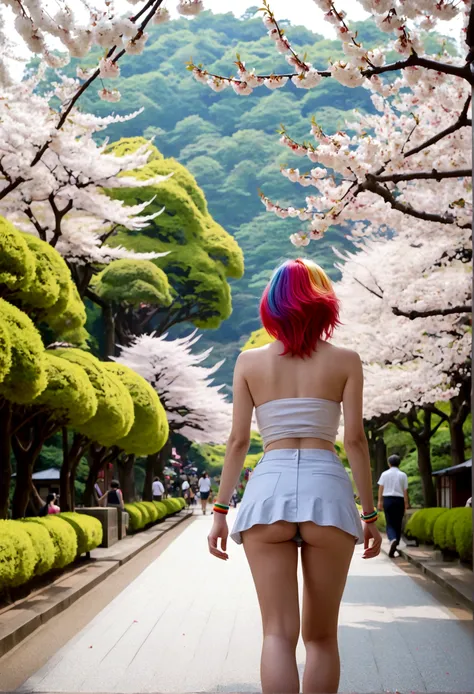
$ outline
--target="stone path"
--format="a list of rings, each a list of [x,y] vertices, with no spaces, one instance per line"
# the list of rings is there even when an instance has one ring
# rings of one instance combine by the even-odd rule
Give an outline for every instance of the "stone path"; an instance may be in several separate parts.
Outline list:
[[[206,692],[260,692],[258,675],[261,640],[260,618],[250,575],[242,548],[232,544],[229,563],[220,562],[206,553],[206,538],[211,521],[210,516],[198,518],[135,580],[42,668],[21,687],[20,692],[158,692],[167,693]],[[343,668],[341,692],[469,692],[474,685],[473,626],[471,622],[461,621],[412,578],[384,556],[368,562],[360,560],[361,549],[357,547],[341,611],[340,641]],[[298,654],[300,664],[304,663],[304,649],[300,643]]]

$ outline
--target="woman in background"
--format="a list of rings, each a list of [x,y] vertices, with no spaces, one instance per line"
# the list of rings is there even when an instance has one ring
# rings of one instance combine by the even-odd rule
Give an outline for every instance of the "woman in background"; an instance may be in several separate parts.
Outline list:
[[[239,356],[234,373],[232,430],[228,441],[220,487],[214,510],[214,523],[208,539],[210,553],[221,559],[228,560],[227,541],[229,533],[226,517],[230,500],[239,478],[249,446],[253,408],[264,444],[264,454],[248,482],[231,536],[238,543],[242,543],[253,575],[261,610],[264,636],[261,663],[262,690],[264,694],[296,694],[301,691],[295,650],[301,632],[297,576],[298,550],[300,546],[304,580],[302,633],[307,655],[302,686],[304,694],[319,692],[330,694],[338,689],[340,670],[337,637],[338,612],[355,544],[364,542],[364,559],[375,557],[380,553],[381,537],[377,529],[367,440],[364,432],[362,406],[363,374],[359,354],[327,342],[338,324],[339,304],[328,278],[320,267],[306,258],[286,262],[276,270],[262,297],[260,309],[263,326],[277,341],[263,347],[246,351]],[[340,420],[341,404],[344,412],[344,443],[363,508],[363,530],[354,500],[351,480],[336,454],[334,444]]]

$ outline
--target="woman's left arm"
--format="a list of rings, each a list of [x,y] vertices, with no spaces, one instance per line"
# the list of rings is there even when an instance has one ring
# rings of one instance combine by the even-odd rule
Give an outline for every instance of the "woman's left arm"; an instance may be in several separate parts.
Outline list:
[[[244,352],[237,360],[234,372],[233,389],[233,408],[232,429],[227,443],[221,480],[216,502],[228,506],[233,492],[236,487],[242,470],[249,447],[251,422],[253,409],[253,402],[244,373],[243,363],[247,357]],[[210,552],[215,556],[222,559],[229,559],[226,551],[228,532],[226,515],[214,512],[214,524],[208,539]],[[218,538],[221,538],[221,549],[218,548]]]
[[[233,391],[233,408],[232,429],[227,444],[217,502],[228,505],[232,496],[233,491],[236,487],[247,455],[250,441],[250,432],[252,415],[254,404],[244,374],[243,362],[246,354],[241,354],[237,360],[234,372]]]

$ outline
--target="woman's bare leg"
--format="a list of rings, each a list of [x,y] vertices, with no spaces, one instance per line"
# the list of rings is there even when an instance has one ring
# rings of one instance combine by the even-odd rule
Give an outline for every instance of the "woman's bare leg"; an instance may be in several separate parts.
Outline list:
[[[353,537],[335,527],[323,527],[310,522],[300,524],[300,532],[304,542],[302,548],[302,561],[304,580],[302,636],[306,647],[307,656],[303,680],[303,694],[332,694],[338,691],[340,675],[340,666],[337,635],[339,609],[355,544]]]
[[[261,678],[263,694],[297,694],[299,690],[299,677],[296,660],[296,649],[300,628],[297,576],[298,548],[292,539],[296,532],[296,525],[283,521],[268,525],[257,525],[243,533],[243,542],[254,580],[261,610],[264,638],[261,662]]]

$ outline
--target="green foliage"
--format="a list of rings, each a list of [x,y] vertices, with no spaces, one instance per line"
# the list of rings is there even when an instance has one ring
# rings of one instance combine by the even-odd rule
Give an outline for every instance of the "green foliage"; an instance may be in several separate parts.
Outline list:
[[[259,329],[254,331],[253,331],[247,341],[242,348],[242,351],[247,351],[247,350],[264,346],[274,341],[274,338],[271,337],[263,327]]]
[[[35,275],[33,279],[25,288],[21,288],[15,295],[24,310],[35,309],[41,319],[48,323],[48,319],[57,317],[65,310],[68,304],[73,285],[70,271],[61,255],[52,246],[29,233],[21,233],[23,238],[35,259]]]
[[[173,173],[171,178],[160,183],[135,189],[119,188],[107,191],[110,196],[122,200],[130,206],[154,199],[147,209],[147,213],[157,212],[165,207],[164,212],[153,220],[148,227],[139,232],[121,231],[109,241],[142,252],[171,252],[153,262],[166,273],[170,284],[173,301],[173,312],[181,311],[182,320],[187,319],[199,328],[216,328],[231,314],[231,297],[227,278],[240,278],[243,272],[243,260],[241,251],[234,239],[209,214],[205,198],[191,173],[175,160],[160,158],[155,147],[150,145],[152,157],[145,167],[138,172],[127,173],[143,181],[158,175],[165,176]],[[146,142],[135,137],[132,142],[121,140],[109,147],[109,151],[120,153],[124,148],[137,147]]]
[[[28,404],[44,390],[47,384],[43,344],[40,335],[30,318],[19,309],[0,298],[0,321],[8,332],[11,346],[11,366],[0,385],[0,394],[15,404]]]
[[[55,550],[54,545],[47,528],[42,525],[24,520],[22,524],[23,529],[27,532],[31,539],[36,556],[35,561],[34,575],[43,575],[53,568],[55,557]]]
[[[70,523],[60,517],[51,514],[50,516],[38,518],[31,518],[25,519],[31,523],[37,523],[43,525],[48,531],[54,546],[54,560],[53,569],[61,569],[74,561],[77,553],[77,537],[75,532]]]
[[[78,432],[86,436],[91,440],[105,446],[111,446],[127,435],[133,425],[133,402],[129,392],[116,375],[109,370],[104,368],[103,364],[91,354],[72,348],[63,348],[55,350],[55,355],[83,368],[87,375],[95,391],[98,405],[95,415],[83,424],[75,427]]]
[[[61,358],[54,353],[46,351],[45,356],[45,361],[48,383],[46,388],[35,401],[36,404],[51,410],[57,420],[64,424],[68,424],[73,427],[83,424],[94,416],[98,408],[97,398],[93,387],[84,369],[74,363]]]
[[[8,326],[2,319],[0,314],[0,384],[7,375],[11,367],[12,361],[12,354],[10,332],[9,334]]]
[[[408,537],[412,537],[426,543],[432,543],[437,547],[443,550],[456,551],[462,560],[472,560],[472,509],[461,507],[452,509],[440,508],[421,509],[414,514],[407,523],[405,531]]]
[[[101,544],[103,536],[102,524],[97,518],[83,514],[72,512],[60,513],[60,518],[70,524],[76,534],[77,540],[77,557],[96,548]]]
[[[135,506],[141,510],[143,517],[145,526],[150,524],[154,522],[156,509],[151,510],[151,507],[147,506],[147,502],[135,502]]]
[[[434,527],[439,517],[448,512],[448,510],[444,508],[427,508],[415,512],[408,521],[405,528],[406,536],[415,538],[424,543],[432,543],[434,536]]]
[[[167,510],[168,515],[171,515],[177,513],[183,508],[180,501],[176,498],[167,498],[162,501],[162,502],[165,506]]]
[[[48,323],[56,337],[71,343],[78,347],[86,347],[89,336],[84,326],[87,320],[86,309],[75,284],[72,284],[67,304],[64,310],[60,314],[49,317]]]
[[[132,532],[136,532],[144,528],[148,517],[148,514],[145,518],[145,516],[141,508],[140,508],[134,503],[128,503],[124,505],[125,510],[129,515],[129,530]]]
[[[169,306],[172,301],[168,279],[165,273],[151,261],[127,259],[120,259],[112,262],[103,269],[94,282],[94,289],[97,294],[106,301],[113,304],[124,303],[134,306],[138,306],[143,303],[154,305]]]
[[[160,450],[168,439],[169,429],[165,411],[155,390],[144,379],[131,369],[119,363],[108,362],[103,364],[103,368],[119,379],[127,389],[133,401],[134,415],[133,425],[126,436],[116,441],[115,444],[127,453],[142,456],[152,454]]]
[[[36,561],[36,553],[30,536],[23,527],[22,523],[17,521],[0,520],[0,590],[10,587],[15,587],[23,584],[30,580],[34,573]]]
[[[149,521],[150,523],[154,523],[159,519],[160,515],[158,510],[156,506],[153,502],[142,501],[141,504],[147,509]]]
[[[10,291],[26,290],[33,281],[35,276],[36,264],[34,255],[30,251],[25,239],[9,221],[0,216],[0,285],[4,285]]]
[[[161,502],[156,501],[152,502],[154,504],[158,514],[157,519],[160,520],[165,517],[166,517],[167,513],[167,509],[165,505]]]

